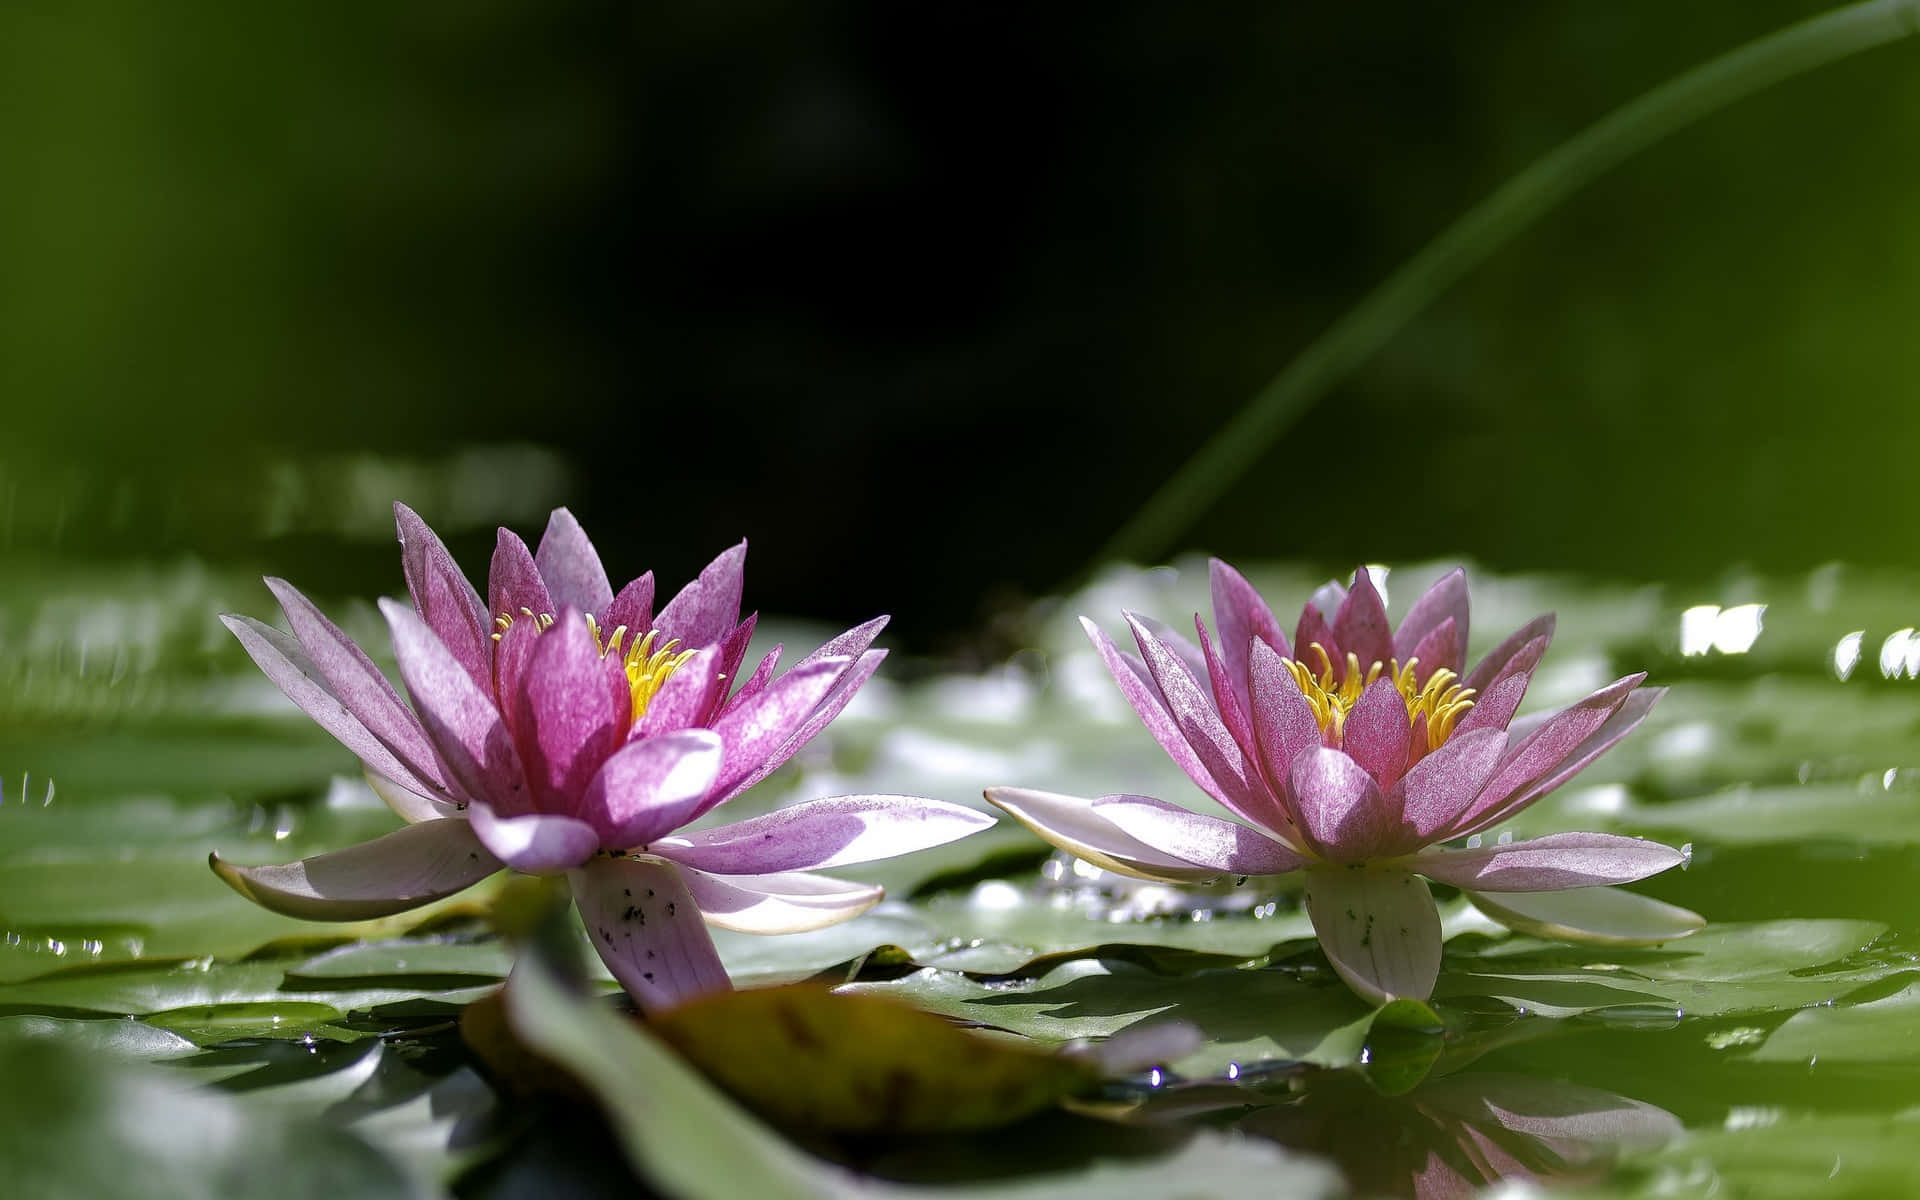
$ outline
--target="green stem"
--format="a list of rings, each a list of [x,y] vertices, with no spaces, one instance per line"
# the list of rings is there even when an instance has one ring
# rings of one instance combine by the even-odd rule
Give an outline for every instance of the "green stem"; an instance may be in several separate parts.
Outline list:
[[[1381,347],[1442,291],[1573,193],[1616,164],[1696,120],[1768,86],[1848,56],[1920,32],[1920,0],[1867,0],[1792,25],[1696,67],[1609,114],[1528,167],[1463,215],[1311,343],[1170,477],[1107,543],[1092,566],[1115,560],[1144,561],[1160,557],[1309,407]]]

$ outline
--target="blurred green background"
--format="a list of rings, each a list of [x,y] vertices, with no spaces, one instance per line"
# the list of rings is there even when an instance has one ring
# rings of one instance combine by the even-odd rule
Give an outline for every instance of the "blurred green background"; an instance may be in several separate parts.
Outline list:
[[[502,3],[8,6],[0,16],[0,398],[0,561],[203,559],[277,571],[336,594],[394,587],[388,500],[411,499],[476,569],[499,521],[534,530],[551,503],[573,504],[619,573],[682,578],[735,537],[755,540],[753,600],[840,621],[891,610],[896,645],[951,649],[1008,600],[1059,588],[1185,456],[1317,333],[1467,206],[1594,119],[1690,66],[1824,6],[1800,0],[1472,5],[1443,9],[1085,4],[1012,11],[861,3],[642,5]],[[1465,555],[1503,569],[1578,568],[1632,579],[1705,579],[1731,563],[1792,570],[1831,560],[1903,563],[1917,504],[1904,459],[1920,434],[1919,45],[1901,43],[1767,90],[1635,158],[1499,253],[1288,432],[1183,541],[1230,557],[1353,561]]]

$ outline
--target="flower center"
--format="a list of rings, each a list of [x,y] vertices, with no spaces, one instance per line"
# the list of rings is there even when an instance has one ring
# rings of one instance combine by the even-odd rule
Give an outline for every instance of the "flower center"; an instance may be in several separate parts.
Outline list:
[[[609,655],[619,656],[630,686],[632,721],[637,724],[669,677],[696,654],[694,649],[678,650],[680,639],[672,639],[659,646],[659,631],[652,630],[623,648],[629,628],[621,625],[605,635],[591,614],[585,614],[585,620],[603,659]],[[522,607],[519,618],[532,622],[536,632],[544,632],[555,623],[552,613],[536,613]],[[503,613],[495,618],[496,632],[492,635],[496,643],[516,621],[515,615]]]
[[[1325,648],[1317,641],[1308,648],[1319,655],[1322,667],[1317,674],[1301,661],[1290,659],[1281,660],[1300,688],[1323,732],[1331,732],[1336,740],[1342,736],[1345,719],[1366,688],[1384,675],[1390,679],[1406,704],[1409,722],[1417,726],[1424,717],[1428,752],[1446,742],[1458,717],[1473,706],[1475,691],[1457,686],[1458,673],[1446,668],[1436,669],[1423,686],[1416,681],[1418,658],[1409,659],[1403,668],[1395,659],[1387,663],[1375,662],[1363,672],[1356,654],[1347,653],[1343,671],[1336,680],[1335,666]]]

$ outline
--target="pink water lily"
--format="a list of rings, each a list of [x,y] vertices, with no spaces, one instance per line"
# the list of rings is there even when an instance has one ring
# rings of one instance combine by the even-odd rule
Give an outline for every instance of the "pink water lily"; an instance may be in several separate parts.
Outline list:
[[[729,983],[705,924],[754,933],[798,932],[848,919],[878,903],[883,890],[813,872],[941,844],[989,826],[991,818],[964,806],[915,797],[864,794],[811,801],[728,825],[678,832],[784,764],[841,711],[886,655],[872,647],[885,617],[848,630],[780,674],[778,644],[740,681],[755,615],[740,619],[745,544],[727,550],[656,613],[651,572],[613,592],[597,552],[568,510],[555,509],[535,554],[511,531],[500,529],[484,602],[424,521],[398,503],[396,515],[411,606],[381,600],[410,707],[364,652],[292,585],[268,578],[293,635],[241,615],[222,618],[260,667],[292,700],[361,759],[376,790],[409,825],[364,844],[284,865],[245,868],[212,856],[212,868],[239,892],[267,908],[303,918],[353,920],[399,912],[449,896],[505,867],[536,875],[565,873],[593,944],[615,977],[642,1007],[663,1007]]]
[[[1593,833],[1567,833],[1482,846],[1479,837],[1569,779],[1641,722],[1664,689],[1641,688],[1644,673],[1628,676],[1559,711],[1514,719],[1553,632],[1551,614],[1527,623],[1461,676],[1468,633],[1468,589],[1458,569],[1428,588],[1394,629],[1368,572],[1357,571],[1350,589],[1328,584],[1304,608],[1290,641],[1261,597],[1233,567],[1214,559],[1210,577],[1217,638],[1196,615],[1197,645],[1149,618],[1125,614],[1141,656],[1125,653],[1091,621],[1081,622],[1131,706],[1174,761],[1237,820],[1201,815],[1150,796],[1112,795],[1086,800],[1020,788],[990,788],[986,797],[1050,842],[1105,869],[1171,883],[1306,871],[1306,907],[1331,965],[1355,992],[1372,1001],[1432,994],[1443,944],[1436,906],[1422,876],[1459,887],[1488,915],[1517,929],[1563,938],[1641,945],[1682,936],[1703,924],[1690,912],[1610,888],[1681,864],[1682,852],[1641,839]]]

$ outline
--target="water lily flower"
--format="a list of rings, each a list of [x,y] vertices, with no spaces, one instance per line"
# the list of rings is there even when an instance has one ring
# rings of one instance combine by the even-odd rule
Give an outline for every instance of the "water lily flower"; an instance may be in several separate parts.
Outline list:
[[[213,870],[243,895],[275,911],[311,919],[355,920],[399,912],[446,897],[505,867],[531,874],[565,874],[590,938],[613,975],[644,1009],[730,986],[705,924],[754,933],[798,932],[852,918],[878,902],[883,890],[813,872],[945,843],[993,823],[965,806],[914,797],[866,794],[813,800],[731,824],[685,832],[683,828],[766,777],[827,726],[877,668],[886,651],[871,649],[886,617],[850,629],[777,675],[782,648],[774,646],[742,682],[738,676],[758,614],[740,619],[745,543],[725,551],[656,613],[651,572],[614,593],[597,552],[567,509],[555,509],[536,553],[508,530],[500,530],[484,601],[415,512],[395,504],[410,605],[381,600],[410,707],[364,652],[301,593],[281,579],[266,580],[287,615],[293,636],[246,616],[222,618],[263,671],[299,706],[361,759],[375,788],[408,825],[364,844],[284,865],[245,868],[211,856]]]
[[[1172,759],[1237,821],[1200,814],[1149,796],[1111,795],[1089,800],[1020,788],[990,788],[986,797],[1053,844],[1110,871],[1168,883],[1306,871],[1305,904],[1330,964],[1354,991],[1370,1001],[1431,996],[1443,944],[1436,907],[1422,876],[1461,888],[1490,917],[1531,933],[1620,944],[1647,944],[1685,935],[1703,924],[1696,914],[1604,886],[1636,880],[1683,863],[1682,852],[1643,839],[1574,832],[1482,846],[1478,837],[1562,784],[1640,724],[1664,689],[1640,687],[1644,674],[1626,676],[1560,711],[1514,719],[1554,629],[1551,613],[1523,626],[1462,675],[1470,609],[1464,572],[1448,573],[1414,603],[1396,630],[1367,571],[1357,571],[1349,589],[1329,583],[1304,607],[1290,642],[1264,600],[1234,568],[1214,559],[1210,579],[1218,642],[1196,614],[1197,645],[1147,617],[1125,614],[1141,655],[1126,654],[1090,620],[1081,623],[1130,704]]]

